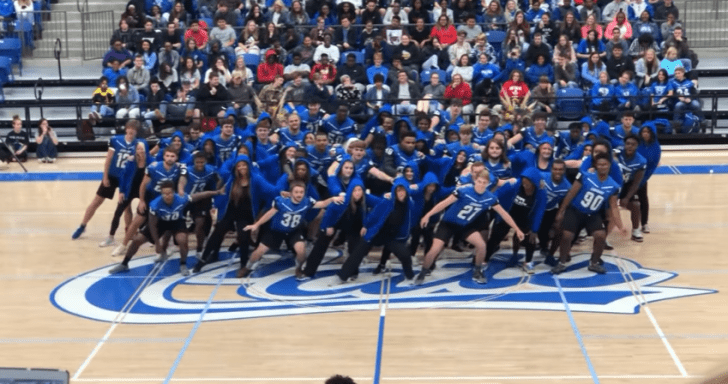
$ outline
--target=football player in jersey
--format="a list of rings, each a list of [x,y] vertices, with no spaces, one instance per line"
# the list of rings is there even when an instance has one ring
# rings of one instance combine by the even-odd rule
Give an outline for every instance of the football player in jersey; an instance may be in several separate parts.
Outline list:
[[[473,269],[472,280],[480,284],[485,284],[487,281],[483,274],[482,268],[486,253],[486,244],[479,231],[480,215],[485,214],[492,208],[498,214],[516,231],[516,235],[520,240],[524,240],[524,235],[510,216],[499,204],[495,196],[487,190],[490,180],[489,173],[484,170],[475,176],[474,185],[457,189],[452,194],[436,205],[422,217],[419,224],[423,227],[427,226],[431,217],[446,209],[435,233],[432,246],[425,256],[421,271],[415,281],[415,285],[422,285],[435,259],[442,250],[444,246],[454,235],[459,234],[464,239],[475,247],[475,265]]]
[[[518,132],[512,138],[508,140],[509,147],[514,146],[524,140],[526,150],[527,149],[535,150],[546,138],[550,137],[546,131],[547,115],[542,112],[538,112],[533,115],[534,125]]]
[[[247,277],[257,266],[258,262],[267,251],[271,249],[276,250],[280,248],[281,243],[285,241],[289,249],[294,250],[296,257],[296,277],[303,277],[302,267],[305,260],[305,232],[304,219],[309,210],[325,208],[331,203],[342,204],[345,196],[335,196],[323,201],[317,201],[306,194],[306,186],[301,182],[295,181],[290,184],[290,197],[277,197],[274,201],[271,208],[259,219],[253,224],[244,227],[244,231],[251,231],[255,237],[261,225],[270,221],[270,228],[264,232],[257,248],[253,251],[246,265],[241,267],[237,274],[239,278]]]
[[[167,259],[166,246],[173,235],[180,250],[180,273],[184,276],[190,275],[186,264],[188,248],[187,235],[184,217],[184,210],[189,203],[212,197],[224,192],[219,190],[202,192],[191,195],[185,194],[181,196],[175,193],[176,187],[175,183],[170,180],[166,180],[160,184],[161,195],[152,200],[149,205],[150,219],[134,237],[132,243],[128,248],[124,260],[108,272],[112,274],[129,271],[128,264],[143,243],[149,242],[155,245],[156,252],[160,255],[154,262],[162,262]]]
[[[552,164],[551,171],[545,179],[544,186],[547,196],[546,206],[541,225],[538,234],[541,252],[546,258],[545,263],[553,267],[557,263],[554,256],[556,249],[560,243],[561,233],[560,228],[555,228],[554,226],[556,215],[563,200],[571,187],[571,183],[564,177],[566,169],[564,160],[560,159],[556,159]],[[553,244],[549,245],[550,241]]]
[[[137,139],[136,137],[139,126],[138,120],[128,120],[125,125],[125,135],[114,135],[109,141],[108,149],[104,165],[102,181],[96,193],[96,195],[86,210],[80,226],[76,229],[72,235],[72,239],[77,239],[82,235],[86,228],[86,226],[105,199],[113,199],[115,192],[119,185],[119,180],[124,170],[127,162],[133,160],[136,150]]]
[[[616,156],[617,162],[622,171],[624,184],[620,191],[619,198],[621,207],[630,211],[631,215],[631,221],[633,226],[631,239],[637,242],[643,242],[643,237],[640,227],[640,216],[641,212],[637,193],[639,189],[647,167],[647,162],[645,158],[637,152],[639,144],[639,137],[630,133],[624,138],[624,150]]]
[[[601,265],[601,256],[605,247],[607,232],[604,222],[603,211],[604,206],[608,203],[611,211],[611,222],[626,236],[627,230],[623,225],[618,209],[617,196],[619,189],[619,184],[611,178],[609,174],[612,163],[612,157],[609,153],[599,152],[593,156],[596,173],[582,171],[578,174],[571,188],[560,207],[555,220],[555,226],[564,225],[560,247],[560,262],[550,271],[554,274],[559,274],[567,270],[566,264],[570,258],[569,254],[575,235],[585,228],[592,234],[594,241],[590,264],[587,268],[591,271],[602,274],[606,273],[606,269]]]
[[[219,185],[222,184],[218,174],[215,168],[207,163],[205,154],[201,152],[197,152],[194,156],[194,164],[192,168],[188,168],[187,174],[181,177],[186,178],[185,187],[185,193],[191,195],[200,192],[218,189]],[[212,200],[208,198],[197,201],[188,205],[185,214],[189,211],[189,215],[193,222],[193,227],[197,242],[196,247],[197,255],[202,252],[204,241],[211,229],[212,221],[210,211],[212,207]]]

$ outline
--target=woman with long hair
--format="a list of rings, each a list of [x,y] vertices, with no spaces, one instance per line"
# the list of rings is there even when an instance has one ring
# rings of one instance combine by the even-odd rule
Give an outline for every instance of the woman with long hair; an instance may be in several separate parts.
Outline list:
[[[507,111],[513,111],[517,108],[524,108],[526,107],[530,97],[530,91],[527,85],[523,80],[524,80],[522,73],[518,70],[514,70],[509,74],[509,79],[503,85],[499,95],[502,103]]]
[[[245,28],[241,32],[238,39],[238,45],[235,49],[236,55],[240,56],[244,54],[259,54],[260,52],[259,44],[260,40],[260,35],[258,26],[254,20],[248,20],[245,25]]]
[[[674,74],[676,68],[680,67],[684,67],[681,60],[678,57],[678,53],[676,47],[671,47],[667,49],[664,59],[660,63],[660,67],[667,71],[668,76],[672,77]]]
[[[582,38],[580,25],[578,21],[574,15],[572,11],[568,11],[565,16],[563,21],[560,26],[558,33],[560,35],[564,34],[568,36],[570,41],[577,41]]]
[[[168,92],[168,93],[175,94],[178,87],[180,83],[177,71],[173,68],[167,63],[161,63],[159,71],[159,79],[161,83]]]
[[[170,13],[166,17],[169,23],[173,23],[178,25],[179,29],[185,30],[189,19],[189,15],[185,9],[183,1],[177,1],[174,5]]]
[[[439,22],[441,16],[447,16],[448,20],[452,22],[455,21],[453,11],[449,6],[449,0],[434,0],[433,4],[433,8],[431,12],[431,19]]]
[[[260,5],[254,4],[251,8],[247,15],[245,19],[245,24],[247,25],[249,21],[253,21],[256,25],[256,26],[263,25],[265,21],[265,17],[261,9]]]
[[[210,75],[214,73],[218,74],[219,78],[219,81],[222,86],[226,86],[232,79],[231,74],[223,58],[218,57],[208,71],[206,71],[204,83],[209,83]]]
[[[259,48],[264,50],[268,48],[273,46],[275,41],[280,41],[280,35],[276,26],[273,22],[267,22],[264,28],[261,32],[260,37]]]
[[[180,82],[188,81],[191,85],[191,89],[197,89],[199,86],[201,78],[199,70],[196,66],[194,58],[188,56],[184,58],[182,62],[183,64],[182,69],[180,75]]]
[[[643,57],[638,60],[635,64],[635,75],[637,82],[638,88],[650,87],[652,82],[656,79],[660,70],[660,64],[656,56],[656,52],[652,49],[648,49],[645,53]]]
[[[486,27],[486,29],[493,30],[505,30],[506,23],[506,19],[504,15],[503,11],[501,7],[500,1],[496,0],[492,0],[485,9],[483,14],[484,24]]]
[[[197,46],[196,42],[193,38],[189,38],[185,43],[184,49],[182,51],[180,55],[182,57],[188,57],[193,59],[196,68],[200,69],[207,65],[207,55],[200,50]]]
[[[524,11],[517,11],[513,20],[509,25],[509,29],[515,30],[518,34],[519,38],[523,38],[523,41],[527,42],[530,41],[530,25],[527,20],[526,21]]]
[[[453,69],[453,71],[451,74],[451,78],[457,74],[461,76],[462,82],[470,84],[473,79],[473,68],[470,64],[470,57],[468,54],[464,54],[459,57],[457,64]]]
[[[655,110],[665,112],[669,110],[668,102],[673,95],[673,91],[669,84],[669,78],[666,69],[659,69],[655,78],[651,83],[649,91],[650,97],[650,107]]]
[[[597,33],[597,37],[600,41],[603,36],[603,30],[601,25],[597,23],[596,16],[593,12],[587,18],[585,22],[584,26],[581,27],[581,37],[586,39],[587,35],[589,31],[594,31]]]
[[[648,224],[649,214],[648,182],[660,162],[661,154],[661,148],[657,139],[655,127],[646,123],[638,132],[640,141],[637,152],[647,160],[647,167],[645,171],[643,179],[637,192],[638,199],[640,204],[640,212],[641,230],[644,235],[650,233],[650,228]]]
[[[39,120],[37,133],[35,139],[37,146],[36,152],[39,163],[54,163],[57,157],[57,151],[58,139],[56,133],[50,126],[47,119],[42,118]]]
[[[583,84],[585,88],[590,88],[595,84],[599,83],[600,79],[599,78],[601,73],[607,71],[607,67],[602,61],[600,55],[596,52],[592,52],[589,56],[588,61],[582,64],[581,75]]]
[[[288,16],[289,22],[293,24],[296,28],[299,33],[306,33],[310,24],[310,18],[303,7],[300,1],[296,0],[291,5]]]
[[[422,18],[425,23],[430,23],[430,16],[429,12],[425,9],[423,4],[423,0],[414,0],[412,4],[412,8],[408,14],[409,25],[410,24],[414,25],[418,18]]]
[[[588,31],[586,37],[582,40],[580,42],[576,50],[576,55],[578,59],[582,61],[589,59],[591,53],[595,52],[599,54],[600,58],[606,58],[607,54],[605,45],[598,37],[597,32],[593,30]]]
[[[455,28],[450,21],[450,19],[445,15],[439,15],[437,24],[432,28],[430,36],[432,38],[437,37],[441,44],[444,48],[449,46],[457,41],[457,32]]]
[[[504,17],[507,23],[511,23],[515,18],[516,13],[520,10],[518,4],[516,0],[508,0],[505,5],[505,8],[503,12],[504,13]]]
[[[573,45],[569,39],[567,35],[560,35],[558,39],[556,44],[553,49],[553,64],[557,66],[559,57],[567,57],[569,64],[576,65],[577,61],[577,57]]]

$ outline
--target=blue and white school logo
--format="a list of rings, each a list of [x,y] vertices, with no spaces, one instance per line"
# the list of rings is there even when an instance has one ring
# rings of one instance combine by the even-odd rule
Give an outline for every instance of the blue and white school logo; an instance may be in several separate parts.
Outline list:
[[[207,266],[201,274],[183,278],[178,272],[178,260],[173,258],[155,269],[152,256],[132,260],[129,273],[111,276],[107,274],[108,266],[79,275],[61,284],[51,294],[51,302],[61,310],[82,317],[106,322],[119,321],[120,312],[124,314],[123,323],[150,324],[196,322],[206,307],[204,321],[226,320],[350,311],[378,310],[382,275],[372,275],[374,264],[362,265],[358,281],[342,285],[334,284],[338,279],[334,274],[341,266],[330,263],[341,255],[331,250],[315,279],[299,284],[293,276],[294,260],[276,255],[267,255],[262,266],[248,279],[242,281],[234,277],[238,264],[230,261],[231,253],[221,252],[219,262]],[[421,287],[411,285],[396,266],[393,270],[389,309],[445,308],[450,309],[490,309],[565,310],[558,287],[546,264],[537,265],[535,274],[530,276],[516,268],[508,268],[499,260],[492,261],[487,271],[488,285],[472,283],[469,261],[461,260],[439,260],[437,268]],[[589,254],[575,255],[568,270],[559,276],[560,285],[571,311],[629,314],[639,313],[639,303],[633,291],[641,291],[646,303],[718,292],[714,290],[663,286],[659,284],[676,277],[676,273],[645,268],[631,260],[605,256],[606,275],[597,275],[586,270]],[[197,261],[191,256],[187,264],[191,266]],[[216,293],[211,300],[207,296]]]

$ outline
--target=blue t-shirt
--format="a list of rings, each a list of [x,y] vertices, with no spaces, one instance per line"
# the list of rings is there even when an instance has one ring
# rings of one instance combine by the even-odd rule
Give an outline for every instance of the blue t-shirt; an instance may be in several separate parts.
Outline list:
[[[114,153],[108,172],[109,176],[119,178],[123,175],[126,163],[132,159],[135,154],[137,145],[140,139],[135,139],[131,142],[126,142],[125,135],[117,135],[110,138],[108,147],[114,151]]]
[[[271,218],[271,229],[278,232],[289,233],[296,229],[301,223],[304,217],[317,201],[313,198],[309,196],[305,196],[297,205],[289,198],[285,198],[280,196],[275,198],[271,206],[279,211]]]
[[[162,196],[156,198],[149,204],[149,211],[151,215],[158,217],[159,220],[167,222],[171,222],[184,220],[184,209],[191,200],[190,196],[186,194],[182,197],[175,193],[174,198],[171,204],[166,204]]]
[[[478,194],[475,190],[474,186],[465,186],[454,191],[453,195],[457,197],[457,201],[448,207],[442,219],[443,221],[463,226],[474,222],[478,216],[492,207],[499,204],[497,198],[487,190],[483,194]]]
[[[585,172],[581,172],[577,175],[576,180],[581,182],[582,186],[575,198],[571,201],[571,206],[583,213],[590,215],[601,211],[611,196],[616,195],[619,191],[620,187],[611,177],[607,177],[604,181],[600,181],[596,173]]]
[[[291,133],[290,128],[282,128],[276,131],[279,137],[279,143],[283,143],[294,142],[300,147],[304,147],[305,145],[304,143],[307,132],[299,128],[299,132],[296,134]]]

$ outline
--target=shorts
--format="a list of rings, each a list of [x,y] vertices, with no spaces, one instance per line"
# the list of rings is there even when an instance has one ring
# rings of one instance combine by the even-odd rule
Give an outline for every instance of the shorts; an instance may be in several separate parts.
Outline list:
[[[599,212],[592,214],[586,214],[571,206],[569,206],[565,213],[563,221],[563,230],[576,234],[578,234],[582,229],[586,229],[588,233],[592,234],[596,231],[602,230],[606,230],[603,215]]]
[[[485,231],[489,230],[494,215],[493,211],[489,209],[489,210],[481,213],[476,219],[474,223],[476,225],[477,231],[482,232],[480,231]]]
[[[294,244],[305,241],[304,232],[305,227],[299,226],[289,233],[280,232],[269,228],[262,236],[260,243],[271,249],[275,250],[280,249],[281,243],[285,241],[288,248],[291,252],[294,248]]]
[[[434,234],[434,238],[441,240],[446,243],[453,237],[464,240],[468,238],[471,234],[475,232],[479,232],[479,222],[477,221],[464,226],[449,222],[441,221],[438,226]]]
[[[111,200],[114,197],[116,189],[119,187],[119,180],[117,177],[109,175],[108,177],[109,181],[109,187],[104,186],[102,181],[96,193],[100,197]]]
[[[631,180],[623,185],[619,193],[619,195],[618,199],[621,200],[627,197],[627,193],[632,186],[635,180]],[[631,196],[629,200],[630,201],[638,201],[638,197],[636,193],[634,194],[636,195]]]
[[[150,203],[158,196],[155,196],[154,192],[147,189],[144,193],[144,200],[146,205],[146,209],[143,213],[139,212],[138,213],[143,216],[147,216],[149,211],[149,207]]]
[[[197,218],[205,218],[210,217],[210,211],[212,207],[212,199],[205,199],[192,203],[188,204],[185,210],[185,213],[189,212],[190,216],[193,220]]]
[[[163,221],[159,220],[158,223],[158,234],[161,238],[166,232],[171,232],[173,236],[179,233],[186,233],[185,223],[183,220],[167,221]],[[150,243],[153,243],[153,240],[149,226],[149,220],[140,228],[140,233],[145,236]]]

